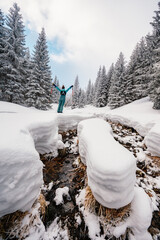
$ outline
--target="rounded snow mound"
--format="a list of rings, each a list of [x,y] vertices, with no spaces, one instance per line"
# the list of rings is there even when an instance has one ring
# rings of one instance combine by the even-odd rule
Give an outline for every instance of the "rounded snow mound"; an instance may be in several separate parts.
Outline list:
[[[79,150],[81,157],[83,163],[87,165],[88,184],[90,187],[94,196],[99,203],[108,208],[113,208],[117,209],[125,206],[131,202],[134,196],[134,186],[136,177],[135,173],[136,169],[136,161],[132,153],[130,152],[115,140],[112,135],[112,129],[108,123],[101,119],[96,118],[92,119],[81,121],[78,126]]]

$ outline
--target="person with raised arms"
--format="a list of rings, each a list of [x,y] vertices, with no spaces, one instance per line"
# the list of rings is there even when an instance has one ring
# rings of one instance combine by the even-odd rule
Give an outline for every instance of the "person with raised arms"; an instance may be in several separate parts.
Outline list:
[[[66,86],[62,85],[62,89],[61,89],[58,87],[53,83],[52,85],[57,89],[60,93],[59,103],[57,111],[58,113],[62,113],[63,111],[63,107],[65,103],[66,94],[72,87],[73,89],[73,85],[72,85],[66,90],[65,91],[65,87]]]

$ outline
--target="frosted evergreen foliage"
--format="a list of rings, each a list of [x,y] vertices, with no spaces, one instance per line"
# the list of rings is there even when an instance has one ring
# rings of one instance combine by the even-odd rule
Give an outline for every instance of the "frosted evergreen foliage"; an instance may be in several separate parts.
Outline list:
[[[92,93],[93,95],[92,90],[92,85],[91,80],[89,80],[86,92],[86,104],[92,104],[92,98],[93,100]]]
[[[25,85],[25,80],[24,76],[25,74],[25,70],[23,64],[23,59],[25,55],[25,42],[24,27],[22,17],[20,13],[20,9],[16,3],[14,3],[12,8],[10,8],[9,13],[6,19],[6,24],[7,30],[6,39],[5,56],[4,58],[5,62],[4,66],[5,72],[6,77],[5,75],[6,80],[4,90],[4,100],[19,104],[24,105]]]
[[[4,16],[0,8],[0,101],[6,100],[5,99],[5,95],[4,97],[6,82],[6,73],[5,68],[8,64],[8,62],[6,60],[5,48],[6,46],[6,33],[7,29],[4,26],[5,21]]]
[[[58,103],[59,101],[59,99],[60,95],[58,90],[53,86],[52,96],[53,102],[54,103]],[[57,76],[55,76],[54,83],[56,86],[60,87],[59,83],[59,79],[58,81]]]
[[[123,98],[124,91],[123,87],[125,79],[125,62],[123,53],[120,53],[119,57],[115,65],[114,71],[112,75],[111,81],[111,85],[109,90],[108,105],[111,109],[117,108],[118,107],[122,105],[121,102]]]
[[[29,92],[28,90],[28,98],[32,98],[32,102],[33,106],[39,109],[46,110],[50,108],[50,104],[52,103],[52,96],[51,91],[52,85],[51,70],[49,64],[49,55],[47,47],[46,37],[45,33],[44,28],[43,28],[37,40],[36,45],[34,49],[33,61],[34,67],[31,82],[30,81],[31,88]],[[35,86],[34,90],[33,86]]]
[[[151,84],[150,85],[150,91],[151,99],[152,99],[154,103],[153,108],[158,109],[160,109],[160,1],[158,4],[159,9],[155,12],[156,17],[155,15],[153,18],[153,22],[151,23],[153,27],[154,31],[153,32],[154,40],[153,57],[153,65],[154,73],[152,74],[153,80]]]
[[[152,100],[152,93],[154,90],[154,83],[152,87],[152,84],[154,79],[154,75],[153,58],[153,51],[155,44],[155,39],[153,34],[147,34],[146,39],[146,65],[148,66],[148,70],[146,76],[148,83],[148,90],[147,94],[150,95],[150,96]],[[154,97],[153,98],[154,100]]]
[[[100,88],[101,74],[101,70],[102,72],[101,67],[100,65],[97,75],[97,76],[94,87],[95,92],[94,95],[94,100],[93,104],[97,107],[98,107],[98,100],[100,97]]]
[[[149,58],[151,57],[148,54],[148,49],[145,38],[142,38],[139,44],[139,49],[138,47],[139,53],[138,60],[140,61],[137,61],[137,66],[135,70],[135,93],[132,93],[136,95],[136,100],[147,96],[148,94],[148,88],[149,80],[148,76],[150,72],[150,67],[149,69],[150,62]]]
[[[79,106],[79,82],[78,75],[75,80],[73,88],[72,103],[72,108],[75,108]]]
[[[91,105],[94,105],[94,101],[95,89],[94,84],[92,82],[91,89]]]
[[[81,108],[83,108],[86,104],[87,100],[86,102],[86,96],[85,91],[80,88],[79,93],[79,103],[78,107]]]
[[[125,94],[124,103],[129,103],[133,101],[147,96],[148,94],[149,89],[148,89],[150,78],[149,76],[151,71],[150,65],[151,63],[151,56],[150,47],[147,43],[146,38],[142,38],[140,42],[138,43],[137,44],[131,55],[130,60],[126,69],[125,84]]]
[[[99,107],[103,107],[107,105],[108,101],[108,97],[110,85],[110,80],[106,73],[106,70],[104,65],[101,72],[101,73],[99,85],[99,90],[98,88],[99,94],[98,94],[99,96],[97,100],[97,104]]]
[[[30,104],[30,102],[29,98],[30,98],[28,94],[28,91],[30,91],[30,84],[32,79],[33,67],[33,62],[31,60],[30,52],[28,48],[27,47],[24,58],[22,60],[23,72],[20,73],[24,76],[23,77],[25,82],[25,106],[32,106],[32,104]]]
[[[6,23],[9,28],[8,41],[11,45],[14,52],[18,57],[24,57],[25,53],[25,39],[24,30],[24,26],[22,18],[22,16],[20,13],[20,9],[17,4],[18,3],[14,3],[12,8],[10,8],[9,13],[9,14],[7,17]]]
[[[108,87],[107,91],[108,89],[107,96],[107,105],[108,103],[109,94],[111,83],[112,78],[114,71],[114,65],[113,62],[109,69],[107,73],[107,89]]]

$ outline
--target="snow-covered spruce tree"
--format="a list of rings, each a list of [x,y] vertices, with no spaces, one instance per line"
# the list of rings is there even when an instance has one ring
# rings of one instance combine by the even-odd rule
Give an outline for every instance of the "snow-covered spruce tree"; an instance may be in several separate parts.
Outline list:
[[[91,104],[92,102],[92,85],[91,80],[89,80],[86,92],[86,104]]]
[[[110,90],[111,82],[114,70],[114,64],[112,63],[107,73],[107,82],[108,90],[107,101],[107,105],[108,103],[109,92]]]
[[[81,108],[83,108],[86,104],[86,96],[85,91],[80,88],[79,93],[79,103],[78,107]]]
[[[72,108],[74,108],[78,107],[79,103],[79,82],[78,75],[75,80],[73,88],[72,103]]]
[[[99,87],[98,92],[99,90],[99,96],[97,100],[97,103],[98,107],[103,107],[107,105],[108,101],[108,96],[110,84],[109,78],[107,76],[105,66],[103,66],[101,73],[100,81],[99,83]]]
[[[95,91],[94,84],[92,82],[91,89],[91,105],[94,105],[94,99]]]
[[[53,88],[52,95],[53,103],[58,103],[59,101],[59,92],[54,86]],[[56,86],[60,87],[59,83],[59,79],[58,81],[57,76],[55,76],[54,83]]]
[[[96,80],[94,86],[94,91],[95,89],[94,94],[94,96],[93,105],[97,107],[98,107],[98,100],[100,97],[100,86],[101,72],[102,71],[101,66],[100,66],[98,71]]]
[[[160,1],[158,4],[159,9],[156,11],[155,12],[156,16],[153,17],[153,21],[151,24],[153,27],[153,33],[155,41],[154,40],[153,58],[153,62],[154,74],[152,75],[153,77],[153,81],[150,87],[151,89],[151,99],[152,99],[154,103],[153,108],[156,109],[160,109]]]
[[[7,30],[4,25],[5,24],[5,20],[4,15],[0,8],[0,101],[7,100],[7,98],[5,96],[5,91],[7,83],[6,79],[6,68],[8,65],[8,61],[6,59],[6,47],[7,45],[6,40]]]
[[[133,80],[134,80],[134,89],[133,93],[135,97],[135,100],[145,97],[148,95],[148,82],[149,80],[147,76],[149,72],[150,69],[149,68],[150,62],[149,64],[148,58],[147,47],[146,42],[144,38],[143,37],[138,45],[138,53],[137,60],[135,68],[134,73],[135,76]]]
[[[135,100],[136,98],[134,94],[133,95],[133,90],[135,86],[134,85],[134,80],[135,76],[134,72],[138,61],[138,50],[139,52],[138,48],[139,48],[138,44],[137,44],[131,55],[129,62],[126,68],[125,77],[126,80],[125,85],[125,89],[124,102],[127,104]]]
[[[30,84],[32,79],[32,75],[34,66],[31,58],[29,48],[27,48],[25,54],[24,59],[23,57],[22,64],[23,68],[25,71],[23,72],[23,76],[25,79],[26,84],[25,91],[25,106],[32,106],[32,104],[30,104],[30,101],[32,101],[32,97],[30,95],[30,99],[28,93],[28,89],[30,89]],[[33,87],[34,89],[34,86]]]
[[[10,8],[9,13],[7,16],[6,20],[7,32],[7,37],[6,42],[7,40],[6,53],[6,61],[8,61],[8,67],[6,67],[6,76],[7,82],[5,92],[6,97],[5,98],[7,97],[7,101],[8,101],[19,104],[24,105],[25,86],[26,82],[25,75],[25,69],[23,64],[23,60],[25,55],[26,48],[25,47],[25,42],[24,27],[23,23],[22,16],[20,13],[20,9],[16,3],[14,3],[12,8]]]
[[[152,99],[151,94],[152,96],[152,86],[154,92],[154,86],[153,86],[152,85],[153,81],[154,83],[154,75],[153,58],[153,51],[155,43],[155,39],[153,34],[147,34],[145,40],[146,38],[146,66],[148,66],[148,69],[146,73],[146,77],[148,84],[147,95],[150,95],[151,100]]]
[[[52,86],[51,69],[49,65],[49,55],[47,47],[46,37],[44,28],[42,28],[42,30],[37,40],[36,44],[34,48],[33,61],[34,66],[32,74],[32,78],[31,78],[29,83],[28,84],[28,89],[27,96],[28,100],[26,101],[28,106],[32,106],[37,108],[40,109],[45,110],[49,109],[52,102],[51,88]]]
[[[35,107],[35,100],[34,95],[35,97],[35,91],[39,90],[37,89],[38,85],[33,80],[33,76],[32,76],[34,69],[34,65],[32,60],[30,56],[29,50],[25,52],[27,53],[26,54],[24,58],[23,64],[25,65],[26,73],[26,83],[25,100],[25,105],[28,107]]]
[[[148,75],[150,71],[150,63],[148,51],[148,47],[144,38],[143,37],[139,43],[138,43],[133,51],[126,69],[125,80],[125,97],[124,101],[126,104],[138,99],[142,98],[148,95],[148,84],[149,80]]]
[[[123,101],[123,96],[125,89],[123,89],[123,83],[125,80],[125,62],[123,53],[121,52],[117,61],[115,65],[114,71],[111,80],[111,85],[109,90],[108,105],[111,109],[113,109],[121,106]]]

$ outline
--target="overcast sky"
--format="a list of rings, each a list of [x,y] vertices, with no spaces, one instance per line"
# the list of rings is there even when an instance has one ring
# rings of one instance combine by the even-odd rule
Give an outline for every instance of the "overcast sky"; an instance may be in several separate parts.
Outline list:
[[[67,86],[73,83],[77,74],[79,77],[80,85],[85,88],[90,78],[94,82],[100,65],[105,65],[107,71],[112,63],[115,63],[121,51],[123,52],[127,62],[137,42],[148,33],[152,31],[152,27],[150,24],[154,15],[154,11],[158,9],[158,0],[16,0],[21,9],[21,11],[26,28],[26,43],[30,48],[31,52],[36,42],[38,34],[44,26],[46,32],[50,56],[53,78],[56,74],[61,83]],[[10,7],[12,7],[14,1],[10,0],[0,0],[0,7],[5,14],[7,14]]]

